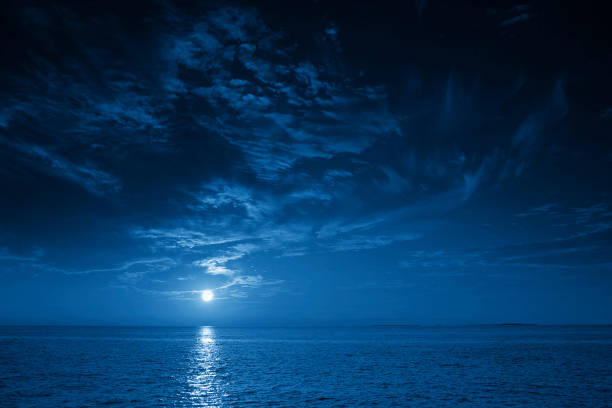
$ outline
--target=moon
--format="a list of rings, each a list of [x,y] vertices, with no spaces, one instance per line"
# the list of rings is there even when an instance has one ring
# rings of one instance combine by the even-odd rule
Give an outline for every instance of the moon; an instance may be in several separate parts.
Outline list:
[[[214,298],[214,292],[211,290],[203,290],[201,294],[201,297],[204,302],[209,302],[213,300]]]

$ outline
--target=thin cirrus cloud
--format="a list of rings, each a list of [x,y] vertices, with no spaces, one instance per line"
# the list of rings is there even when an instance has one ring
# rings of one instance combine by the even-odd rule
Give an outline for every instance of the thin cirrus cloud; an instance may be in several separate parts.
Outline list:
[[[153,247],[189,249],[229,243],[242,240],[248,238],[239,234],[225,235],[209,235],[201,231],[182,228],[162,229],[147,229],[137,228],[131,231],[131,235],[135,238],[149,240]]]
[[[97,168],[95,164],[78,164],[55,153],[41,146],[18,141],[11,141],[8,139],[0,136],[0,142],[16,150],[23,155],[23,159],[44,172],[57,177],[67,180],[80,186],[92,194],[97,196],[101,196],[118,193],[121,189],[121,183],[119,179],[111,174]]]
[[[538,271],[558,272],[563,271],[574,273],[588,271],[607,270],[612,264],[612,259],[607,253],[604,247],[576,241],[569,243],[561,243],[557,241],[533,242],[502,247],[479,248],[462,250],[432,250],[428,251],[420,250],[408,253],[408,258],[400,262],[400,267],[424,273],[434,272],[439,274],[446,270],[450,275],[463,274],[473,274],[475,270],[480,271],[489,271],[497,276],[498,271],[503,268],[515,271],[515,274],[505,274],[506,278],[510,279],[514,277],[523,279],[525,275]]]
[[[510,268],[516,270],[517,276],[523,277],[525,272],[537,270],[544,271],[555,271],[578,272],[606,270],[612,265],[612,257],[607,249],[608,235],[612,228],[612,214],[604,203],[597,203],[583,207],[570,207],[557,203],[546,203],[516,214],[519,223],[542,222],[549,226],[554,219],[552,233],[547,240],[534,240],[510,244],[477,248],[421,250],[409,251],[409,258],[401,262],[402,267],[421,271],[458,268],[469,274],[474,268],[491,268],[495,270],[502,268]]]
[[[548,203],[528,209],[528,210],[515,214],[516,217],[523,218],[535,218],[544,219],[548,221],[554,220],[554,226],[561,227],[580,227],[593,230],[600,230],[612,221],[612,211],[607,203],[599,202],[587,206],[577,207],[572,207],[555,203]]]
[[[176,266],[176,261],[168,257],[164,257],[162,258],[148,258],[129,261],[117,266],[106,268],[90,269],[79,271],[66,271],[65,273],[69,275],[81,275],[103,273],[110,273],[114,274],[118,272],[124,273],[120,276],[129,277],[141,276],[143,274],[158,272],[162,272]],[[135,275],[134,269],[140,269]]]

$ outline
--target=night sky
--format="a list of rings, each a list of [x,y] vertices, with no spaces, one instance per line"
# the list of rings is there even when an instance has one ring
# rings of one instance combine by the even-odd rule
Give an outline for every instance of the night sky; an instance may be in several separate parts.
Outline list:
[[[612,55],[611,14],[601,2],[419,1],[407,2],[351,2],[303,1],[235,3],[183,2],[4,2],[1,13],[0,146],[0,324],[215,324],[219,325],[332,324],[612,323]],[[206,304],[199,296],[204,289],[214,290],[215,300]]]

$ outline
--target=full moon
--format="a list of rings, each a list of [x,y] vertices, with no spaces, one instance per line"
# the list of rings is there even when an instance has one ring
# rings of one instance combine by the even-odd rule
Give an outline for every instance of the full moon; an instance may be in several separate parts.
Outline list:
[[[212,290],[203,290],[201,294],[201,297],[204,302],[209,302],[213,300],[214,298],[214,294]]]

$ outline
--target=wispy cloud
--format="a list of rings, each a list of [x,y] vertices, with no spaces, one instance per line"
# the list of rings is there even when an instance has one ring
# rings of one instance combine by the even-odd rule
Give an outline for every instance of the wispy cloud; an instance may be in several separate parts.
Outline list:
[[[39,260],[39,256],[35,253],[30,255],[25,255],[17,254],[11,251],[5,247],[0,247],[0,261],[17,262],[35,262]]]
[[[593,269],[608,269],[612,264],[612,259],[600,243],[595,244],[576,240],[575,236],[572,241],[564,241],[552,240],[540,242],[532,242],[503,246],[483,248],[443,250],[419,250],[408,252],[409,257],[400,263],[402,267],[414,270],[433,271],[455,275],[459,269],[461,273],[476,274],[481,274],[483,269],[494,268],[509,268],[516,271],[534,270],[561,271],[572,271],[578,273]]]
[[[533,220],[537,221],[543,218],[547,223],[554,219],[554,226],[568,229],[563,235],[556,238],[557,241],[564,241],[596,234],[612,229],[612,211],[607,203],[600,203],[584,206],[571,207],[557,203],[548,203],[530,209],[517,214],[515,216],[529,220]]]
[[[66,179],[79,185],[92,194],[99,196],[120,192],[121,184],[118,178],[104,171],[97,168],[95,164],[91,163],[87,164],[78,164],[46,149],[40,146],[17,141],[11,141],[4,137],[0,136],[0,142],[10,146],[20,152],[29,163],[43,171],[58,177]]]
[[[528,210],[527,211],[516,214],[517,217],[524,217],[535,216],[545,214],[557,213],[553,209],[559,205],[555,203],[548,203],[533,208]]]
[[[229,262],[237,260],[242,258],[246,255],[259,249],[258,246],[251,244],[238,244],[224,251],[222,255],[199,260],[194,262],[195,265],[205,268],[207,274],[214,275],[234,276],[237,272],[226,265]]]
[[[536,14],[532,12],[532,6],[527,4],[520,4],[512,7],[508,10],[502,12],[503,20],[499,23],[500,27],[505,28],[516,24],[525,22],[534,18]]]
[[[115,285],[115,287],[127,290],[130,290],[152,296],[162,297],[169,298],[176,300],[187,301],[191,301],[200,300],[198,295],[202,292],[199,290],[162,290],[143,288],[131,285]]]
[[[234,233],[223,235],[212,236],[200,231],[186,229],[182,228],[164,229],[148,229],[136,228],[131,231],[132,236],[139,239],[148,239],[153,247],[174,248],[181,248],[192,249],[202,247],[225,244],[243,240],[249,237]]]
[[[401,233],[394,235],[371,235],[363,236],[356,235],[340,239],[339,240],[327,243],[320,243],[318,244],[334,252],[343,251],[350,251],[374,249],[380,247],[390,245],[394,243],[399,242],[414,240],[422,238],[423,234],[417,233],[410,234],[408,233]]]
[[[241,276],[237,276],[227,283],[217,288],[219,290],[230,288],[234,286],[239,286],[249,288],[257,288],[263,286],[276,285],[280,284],[284,282],[283,280],[266,280],[260,275],[243,275]]]
[[[79,275],[99,273],[111,273],[124,272],[121,276],[122,278],[127,279],[138,277],[145,274],[165,271],[175,266],[176,266],[176,261],[167,257],[161,258],[150,258],[131,260],[114,267],[89,269],[77,271],[65,271],[65,274],[72,275]]]
[[[252,190],[240,185],[232,185],[222,180],[216,180],[212,182],[204,185],[202,190],[191,194],[196,199],[196,203],[189,207],[197,211],[206,211],[211,209],[222,210],[226,213],[228,209],[242,209],[247,217],[255,220],[259,220],[273,212],[276,208],[275,204],[270,200],[266,198],[256,199],[253,195]]]
[[[559,78],[556,82],[554,86],[549,104],[541,111],[528,115],[519,126],[513,138],[513,145],[518,148],[524,153],[530,153],[533,147],[535,139],[539,136],[546,127],[556,123],[563,119],[567,114],[569,110],[567,99],[564,88],[564,82],[563,78]]]
[[[534,15],[530,13],[523,13],[516,16],[507,19],[502,21],[500,24],[501,27],[505,27],[522,22],[528,21],[534,17]]]

